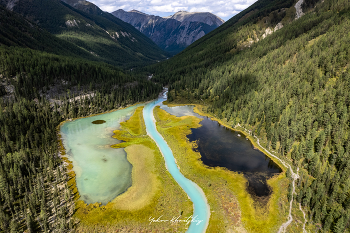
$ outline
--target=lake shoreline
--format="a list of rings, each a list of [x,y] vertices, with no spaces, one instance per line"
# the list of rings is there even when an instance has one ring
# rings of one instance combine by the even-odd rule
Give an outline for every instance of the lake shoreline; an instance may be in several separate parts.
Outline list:
[[[201,187],[207,198],[211,210],[211,214],[208,227],[207,232],[224,232],[230,229],[234,232],[246,232],[240,221],[241,217],[238,202],[229,187],[230,185],[226,180],[228,173],[222,169],[218,168],[208,169],[199,159],[199,153],[193,151],[192,148],[193,143],[190,143],[185,136],[190,133],[192,128],[200,127],[199,122],[201,119],[191,116],[176,117],[157,107],[155,110],[155,117],[157,121],[157,129],[164,138],[173,152],[174,156],[178,163],[184,176],[191,180]],[[245,185],[241,182],[244,176],[238,174],[235,179],[241,181],[237,184],[243,189]]]
[[[73,192],[74,196],[74,200],[78,200],[80,197],[79,190],[78,192],[76,181],[76,174],[73,170],[73,162],[69,160],[69,159],[66,153],[66,150],[63,144],[63,139],[61,133],[61,128],[65,123],[70,122],[81,119],[101,115],[128,108],[142,103],[138,102],[137,103],[123,107],[122,107],[108,111],[95,114],[89,114],[91,115],[76,118],[68,119],[63,120],[56,128],[56,132],[58,144],[58,152],[57,156],[62,160],[62,164],[67,170],[67,174],[70,179],[68,182],[68,185]],[[149,101],[144,104],[151,102]]]
[[[247,137],[253,145],[257,149],[262,152],[269,158],[275,162],[283,171],[279,174],[274,176],[267,180],[268,185],[272,188],[273,192],[270,196],[271,197],[266,208],[272,213],[269,217],[262,213],[258,214],[261,211],[252,209],[246,205],[245,203],[243,209],[247,208],[246,210],[251,209],[247,212],[253,213],[253,212],[259,215],[259,216],[252,215],[243,211],[242,214],[242,218],[246,220],[244,225],[247,226],[252,222],[254,217],[258,217],[262,220],[267,218],[271,220],[270,224],[272,228],[277,230],[278,225],[283,222],[284,218],[281,220],[279,215],[275,214],[281,211],[283,212],[283,216],[287,217],[286,207],[285,209],[286,204],[282,204],[281,201],[283,199],[282,203],[287,203],[285,199],[286,195],[283,188],[282,189],[280,185],[288,187],[286,183],[285,173],[286,169],[278,160],[270,156],[263,150],[257,144],[254,139],[248,133],[244,131],[239,129],[233,128],[226,124],[222,121],[211,115],[204,112],[203,109],[205,106],[201,104],[185,104],[169,103],[165,102],[164,105],[171,107],[189,105],[195,106],[194,108],[194,112],[202,116],[208,117],[212,120],[217,122],[221,125],[232,130],[239,132]],[[280,204],[284,205],[283,210],[278,211]],[[241,200],[240,204],[243,199],[239,198],[240,195],[236,191],[236,196]],[[203,168],[207,166],[202,163]],[[248,203],[251,201],[243,201]],[[244,191],[247,195],[247,191]],[[248,204],[248,206],[251,205],[253,204]],[[274,224],[271,222],[275,222]]]
[[[73,165],[72,164],[65,155],[65,151],[61,140],[62,140],[61,136],[59,132],[60,126],[69,121],[72,121],[80,118],[76,118],[74,119],[69,119],[60,123],[60,125],[56,128],[58,131],[58,135],[60,143],[59,142],[60,148],[59,152],[60,151],[59,155],[67,169],[67,172],[71,178],[69,182],[69,184],[70,188],[74,190],[75,196],[75,200],[79,200],[79,193],[76,186],[75,179],[75,174],[72,170]],[[207,116],[224,126],[240,132],[245,135],[247,135],[247,133],[241,130],[230,127],[229,127],[223,123],[220,122],[214,117],[204,113],[199,110],[198,107],[203,107],[203,105],[195,104],[169,104],[174,106],[185,105],[195,105],[198,112],[195,112],[203,116]],[[282,182],[281,181],[281,177],[279,176],[280,177],[275,177],[270,179],[269,181],[270,186],[275,190],[275,187],[278,188],[278,183]],[[99,204],[95,203],[96,204],[90,204],[88,208],[88,209],[95,208],[101,208]],[[244,228],[241,226],[236,225],[237,229],[241,229],[237,232],[244,232]],[[89,116],[84,117],[80,117],[85,118],[103,114],[105,114],[106,113],[102,113],[98,114],[93,114]],[[123,109],[125,108],[120,108],[122,109],[117,109],[106,112],[107,113]],[[253,144],[255,146],[254,141],[249,138],[250,140]],[[277,163],[277,164],[282,168],[284,167]],[[267,155],[270,158],[276,162],[274,159]],[[136,104],[132,105],[127,107],[130,107],[136,105]],[[244,212],[241,217],[244,218]],[[259,149],[261,151],[265,153],[263,150]],[[214,222],[219,220],[217,218]],[[270,180],[271,180],[272,184],[270,184]],[[277,199],[280,197],[276,197]],[[246,222],[244,220],[244,219],[242,221]],[[178,161],[175,162],[178,163]],[[202,166],[205,167],[205,165]],[[63,146],[63,151],[62,149]],[[277,201],[279,200],[274,200]]]
[[[242,133],[246,138],[248,138],[253,145],[255,149],[259,150],[276,163],[283,171],[282,173],[286,171],[287,168],[277,159],[266,152],[265,149],[261,148],[257,143],[253,136],[252,136],[243,129],[236,128],[237,124],[234,128],[221,120],[210,114],[206,113],[202,110],[205,105],[199,104],[190,104],[192,103],[187,104],[173,103],[168,103],[166,100],[163,104],[169,107],[184,106],[194,106],[193,111],[193,112],[198,114],[201,116],[207,117],[214,121],[218,122],[221,125],[225,127],[234,131]]]

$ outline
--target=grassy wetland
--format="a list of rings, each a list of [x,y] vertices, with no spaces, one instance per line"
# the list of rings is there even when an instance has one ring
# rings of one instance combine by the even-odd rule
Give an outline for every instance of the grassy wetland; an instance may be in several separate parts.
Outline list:
[[[76,211],[74,215],[75,219],[80,222],[77,228],[77,232],[113,232],[117,231],[138,232],[183,232],[189,227],[185,223],[159,222],[150,223],[149,219],[152,217],[156,219],[170,220],[174,217],[179,217],[183,219],[191,216],[193,211],[193,205],[185,193],[174,180],[166,169],[163,158],[156,145],[146,134],[142,113],[143,107],[138,107],[127,122],[122,122],[120,129],[114,131],[114,137],[124,142],[111,146],[115,148],[124,148],[127,153],[127,159],[132,165],[132,186],[124,193],[118,196],[106,205],[101,205],[101,203],[87,204],[82,200],[78,200],[79,194],[74,182],[75,177],[74,172],[70,172],[71,179],[70,185],[76,194]],[[67,161],[70,165],[70,169],[73,166]]]
[[[165,167],[164,160],[155,143],[147,135],[142,114],[143,107],[138,107],[129,120],[120,123],[120,129],[114,131],[113,137],[123,142],[113,145],[113,149],[124,148],[127,154],[127,159],[132,165],[132,186],[126,191],[104,206],[100,203],[88,204],[79,199],[79,193],[75,183],[75,174],[72,170],[72,164],[67,158],[63,158],[68,165],[70,179],[68,183],[75,194],[75,201],[76,211],[74,215],[75,222],[79,222],[76,232],[94,232],[98,231],[111,232],[118,230],[132,232],[184,232],[188,226],[184,223],[173,224],[169,222],[150,223],[150,217],[168,220],[180,216],[181,220],[190,217],[193,212],[193,206],[187,195],[175,181]],[[254,201],[253,197],[246,191],[246,178],[241,174],[233,172],[221,167],[212,168],[204,165],[200,159],[201,155],[192,149],[197,146],[195,142],[189,142],[186,136],[191,133],[191,129],[200,127],[200,119],[193,116],[177,117],[169,114],[157,106],[154,114],[157,121],[157,129],[165,139],[172,150],[175,158],[182,174],[197,184],[203,189],[211,209],[211,215],[207,232],[276,232],[281,223],[285,221],[288,210],[287,201],[287,193],[289,181],[285,177],[285,172],[268,180],[269,184],[273,191],[266,205],[262,205]],[[196,104],[194,111],[202,115],[206,115],[204,107]],[[258,149],[256,143],[242,129],[241,133],[245,134]],[[226,126],[224,122],[218,122]]]
[[[176,117],[159,108],[156,108],[155,115],[157,122],[157,129],[167,141],[174,154],[182,173],[201,187],[205,193],[212,211],[208,229],[208,232],[222,232],[226,231],[241,232],[272,232],[277,231],[280,225],[285,221],[288,210],[287,201],[287,191],[289,182],[285,177],[285,172],[268,180],[268,183],[273,191],[266,205],[261,205],[253,200],[252,196],[246,191],[246,180],[242,174],[239,174],[220,167],[211,168],[203,164],[200,160],[201,155],[191,149],[197,146],[195,142],[189,142],[186,136],[191,133],[191,128],[199,128],[201,119],[192,116]],[[202,105],[196,105],[195,112],[205,116]],[[259,147],[251,140],[256,148]],[[223,122],[218,122],[227,127]],[[241,132],[248,136],[246,132]]]

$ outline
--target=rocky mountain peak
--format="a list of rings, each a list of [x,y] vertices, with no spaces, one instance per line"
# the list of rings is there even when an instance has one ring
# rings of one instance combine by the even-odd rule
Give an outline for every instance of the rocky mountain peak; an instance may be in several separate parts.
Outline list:
[[[179,11],[173,15],[166,18],[169,18],[177,20],[181,22],[187,21],[190,22],[202,22],[207,24],[211,26],[214,25],[217,27],[222,25],[225,21],[220,18],[217,16],[209,12],[195,12]]]
[[[215,15],[208,12],[194,12],[180,11],[171,16],[165,17],[150,15],[144,13],[136,10],[126,11],[120,9],[112,13],[116,17],[132,25],[155,42],[160,47],[169,52],[174,54],[179,52],[192,43],[203,36],[224,23],[224,21]]]
[[[63,2],[79,10],[83,11],[87,13],[94,14],[101,14],[102,12],[102,11],[99,7],[92,3],[88,1],[84,0],[60,0]]]
[[[132,10],[129,11],[129,12],[141,14],[146,15],[148,15],[144,13],[134,9]]]

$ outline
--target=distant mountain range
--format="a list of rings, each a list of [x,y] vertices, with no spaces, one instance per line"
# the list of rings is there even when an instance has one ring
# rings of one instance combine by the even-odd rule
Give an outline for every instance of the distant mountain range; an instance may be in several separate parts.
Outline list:
[[[209,12],[191,12],[181,11],[168,17],[163,17],[146,14],[136,10],[134,10],[127,12],[121,9],[111,13],[116,17],[130,24],[155,42],[160,47],[171,54],[175,54],[181,51],[192,43],[218,27],[224,23],[224,20]]]
[[[78,51],[80,56],[85,53],[84,57],[93,60],[103,61],[113,65],[122,66],[135,66],[145,64],[149,64],[166,58],[170,55],[160,49],[156,44],[129,24],[128,24],[108,13],[103,11],[95,5],[85,0],[66,0],[62,1],[56,0],[23,0],[19,1],[7,0],[0,0],[0,4],[9,10],[18,14],[32,24],[46,30],[57,37],[66,41]],[[12,43],[19,39],[15,38],[16,40],[9,39]],[[31,47],[26,41],[27,47]],[[5,25],[1,27],[10,28]]]

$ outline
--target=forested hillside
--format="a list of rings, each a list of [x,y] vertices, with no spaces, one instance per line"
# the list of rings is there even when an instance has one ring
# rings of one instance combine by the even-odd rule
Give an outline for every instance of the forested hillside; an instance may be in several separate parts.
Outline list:
[[[26,20],[18,14],[10,11],[0,4],[0,45],[11,46],[16,46],[38,50],[56,54],[60,55],[80,57],[84,57],[93,60],[97,60],[96,57],[71,43],[64,40],[58,38],[27,20]]]
[[[92,60],[98,60],[94,56],[73,44],[52,35],[28,20],[23,19],[19,14],[11,12],[0,5],[0,185],[0,232],[69,232],[77,225],[71,217],[75,210],[73,198],[77,195],[70,190],[71,178],[67,173],[59,154],[60,146],[57,139],[56,127],[64,120],[103,112],[125,106],[136,102],[156,98],[162,87],[143,78],[128,75],[120,69],[108,64]]]
[[[127,67],[133,67],[154,62],[166,58],[167,54],[158,47],[149,39],[130,25],[125,23],[108,13],[103,12],[96,6],[96,11],[86,12],[75,9],[67,4],[58,0],[48,0],[44,1],[38,0],[23,0],[16,2],[5,0],[1,0],[0,4],[21,15],[34,25],[44,29],[58,37],[67,41],[81,48],[87,54],[83,57],[90,59],[91,55],[97,60],[103,61],[110,64]]]
[[[102,112],[118,108],[139,101],[156,98],[162,87],[141,78],[132,77],[107,64],[49,54],[29,49],[3,46],[0,50],[0,58],[1,84],[7,87],[13,87],[14,93],[9,93],[2,89],[0,101],[0,226],[1,232],[40,232],[57,231],[68,232],[76,226],[71,217],[75,209],[73,199],[76,195],[68,188],[71,184],[62,160],[58,155],[59,145],[57,139],[56,127],[64,120]],[[55,101],[47,100],[45,93],[54,90],[50,97],[55,97]]]
[[[305,1],[302,7],[305,15],[295,21],[294,1],[264,0],[256,3],[189,47],[177,56],[165,62],[149,68],[156,80],[169,85],[169,100],[187,99],[186,102],[200,102],[210,106],[209,111],[234,126],[238,123],[251,130],[267,148],[278,153],[280,157],[294,165],[295,170],[298,166],[300,177],[297,183],[297,201],[307,210],[308,222],[321,232],[349,232],[350,210],[350,145],[349,141],[350,131],[350,46],[350,3],[346,0]]]

